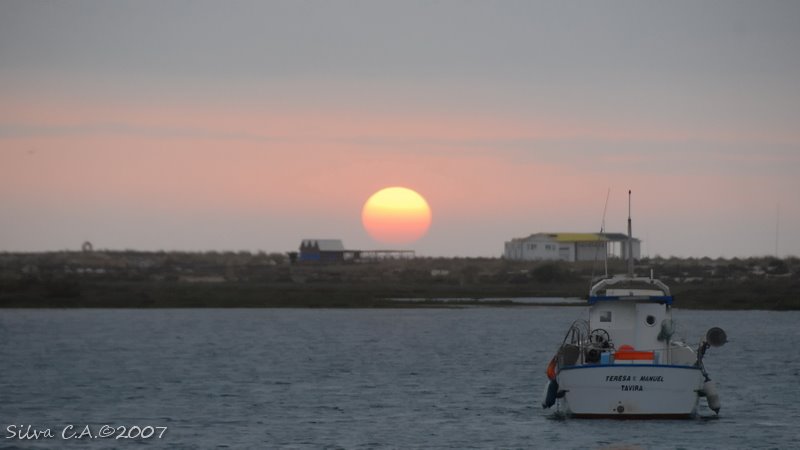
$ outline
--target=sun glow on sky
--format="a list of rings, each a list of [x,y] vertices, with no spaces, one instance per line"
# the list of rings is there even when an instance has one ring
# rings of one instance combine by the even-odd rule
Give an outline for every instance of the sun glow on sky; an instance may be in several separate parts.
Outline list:
[[[402,187],[389,187],[376,192],[366,201],[362,210],[362,223],[372,238],[380,242],[392,244],[406,244],[416,241],[426,234],[431,223],[431,210],[426,200],[419,194],[413,190]]]

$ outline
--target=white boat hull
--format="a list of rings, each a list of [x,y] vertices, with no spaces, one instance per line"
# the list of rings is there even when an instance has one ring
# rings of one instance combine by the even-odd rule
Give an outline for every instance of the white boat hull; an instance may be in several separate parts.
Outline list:
[[[683,366],[640,364],[612,364],[610,365],[589,365],[566,367],[562,368],[557,377],[559,392],[563,391],[563,397],[559,404],[559,409],[574,417],[635,419],[646,418],[690,418],[696,413],[699,398],[698,391],[702,390],[704,378],[700,369],[693,366]]]

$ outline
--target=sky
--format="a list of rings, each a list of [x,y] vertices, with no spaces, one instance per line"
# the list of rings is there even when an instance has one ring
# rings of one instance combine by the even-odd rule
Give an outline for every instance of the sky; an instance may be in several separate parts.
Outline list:
[[[424,256],[501,256],[505,241],[537,232],[599,232],[608,193],[605,230],[626,232],[628,189],[632,190],[633,228],[647,256],[735,257],[800,254],[800,3],[788,1],[493,1],[59,1],[1,0],[0,17],[0,251],[77,250],[87,239],[98,249],[295,252],[303,238],[339,238],[350,249],[385,249],[388,245],[372,240],[361,224],[361,208],[371,194],[389,185],[413,188],[428,200],[433,219],[428,234],[407,247]]]

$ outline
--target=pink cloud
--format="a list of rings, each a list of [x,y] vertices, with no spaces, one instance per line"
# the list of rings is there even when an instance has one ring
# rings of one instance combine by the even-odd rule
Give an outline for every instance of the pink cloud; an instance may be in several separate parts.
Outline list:
[[[573,123],[553,119],[488,117],[466,114],[440,116],[301,109],[281,111],[230,106],[189,108],[135,103],[84,104],[32,101],[4,103],[0,108],[0,164],[0,199],[5,207],[105,211],[121,208],[166,215],[221,214],[283,218],[328,215],[357,227],[362,204],[370,194],[391,184],[414,188],[428,199],[434,212],[431,240],[446,226],[494,222],[515,233],[552,230],[585,231],[599,227],[606,188],[614,189],[608,217],[609,230],[624,230],[624,192],[633,188],[637,214],[644,218],[637,230],[658,230],[658,221],[680,217],[687,223],[716,224],[745,216],[778,192],[783,199],[786,218],[794,216],[786,193],[800,189],[794,177],[770,176],[799,162],[795,153],[753,153],[728,151],[723,146],[695,153],[690,147],[674,152],[638,152],[635,145],[701,136],[695,132],[646,129],[629,130],[601,124]],[[734,134],[710,134],[709,139],[740,139]],[[578,142],[571,150],[555,144],[565,141]],[[629,143],[622,151],[613,150],[616,143]],[[731,174],[732,164],[742,173]]]

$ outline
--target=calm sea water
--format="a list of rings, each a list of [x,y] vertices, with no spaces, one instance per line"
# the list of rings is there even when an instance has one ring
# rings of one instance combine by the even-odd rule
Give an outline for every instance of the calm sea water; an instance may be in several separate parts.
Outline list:
[[[730,341],[726,347],[711,350],[705,363],[721,394],[722,410],[719,418],[661,422],[558,420],[540,407],[545,366],[572,320],[586,313],[583,307],[526,307],[507,308],[350,310],[271,309],[133,310],[0,310],[0,448],[54,448],[83,446],[105,448],[571,448],[800,448],[800,353],[797,349],[799,312],[763,312],[675,311],[679,333],[695,343],[710,325],[726,328]],[[103,423],[116,427],[168,427],[160,439],[60,439],[66,425],[75,435],[88,425],[94,434]],[[9,439],[8,425],[21,434],[20,425],[51,431],[55,438],[34,440]],[[714,416],[701,400],[703,416]]]

